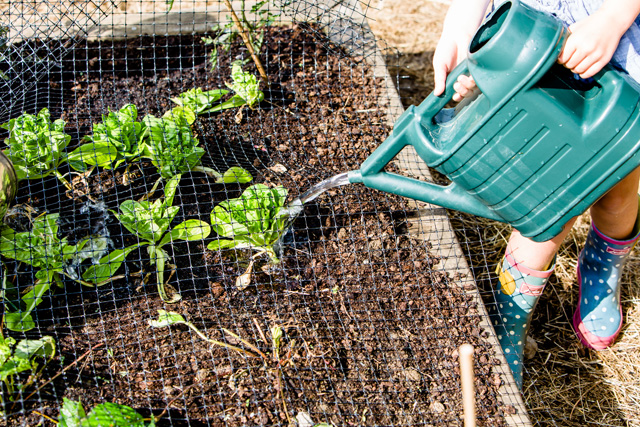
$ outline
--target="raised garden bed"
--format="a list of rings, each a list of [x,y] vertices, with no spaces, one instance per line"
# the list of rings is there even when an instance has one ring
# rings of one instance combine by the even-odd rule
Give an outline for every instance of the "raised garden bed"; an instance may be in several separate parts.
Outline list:
[[[159,425],[285,425],[305,413],[315,422],[336,425],[462,425],[457,349],[462,342],[476,345],[478,425],[500,426],[515,409],[500,402],[498,389],[505,380],[474,298],[436,264],[441,260],[431,254],[429,243],[411,236],[408,201],[356,185],[335,189],[306,207],[286,237],[280,265],[263,269],[265,258],[258,258],[249,288],[238,290],[235,279],[247,269],[248,252],[213,252],[206,248],[216,234],[202,241],[175,243],[168,250],[177,268],[168,283],[183,297],[178,304],[164,305],[155,287],[155,271],[145,250],[131,252],[120,272],[126,276],[94,289],[67,280],[33,312],[38,328],[28,334],[54,336],[60,356],[43,371],[43,381],[88,352],[88,356],[27,400],[7,405],[11,424],[36,425],[42,418],[36,412],[56,418],[63,398],[81,400],[87,409],[106,400],[130,406],[147,416],[167,410]],[[192,127],[206,152],[203,163],[219,170],[241,165],[252,173],[255,182],[286,187],[291,198],[324,178],[356,168],[388,134],[387,105],[381,104],[386,87],[366,61],[349,56],[307,25],[270,28],[261,54],[271,83],[259,108],[243,110],[240,121],[236,109],[200,117]],[[200,37],[183,35],[88,42],[65,59],[60,74],[51,74],[36,109],[46,104],[54,117],[63,117],[74,146],[106,112],[134,102],[142,114],[160,114],[172,107],[170,98],[194,87],[209,89],[224,87],[231,61],[244,50],[237,44],[212,72]],[[57,212],[63,219],[60,233],[74,242],[102,226],[118,249],[136,240],[109,212],[126,199],[138,199],[148,192],[158,176],[154,167],[145,162],[75,180],[69,192],[53,178],[25,182],[15,203],[29,205],[39,214]],[[189,219],[210,220],[210,212],[217,203],[239,195],[247,184],[218,184],[202,173],[183,174],[173,205],[181,207],[173,224]],[[223,331],[227,329],[257,348],[265,356],[248,357],[245,353],[206,342],[185,325],[158,329],[148,326],[161,309],[178,312],[210,338],[249,350],[247,344]],[[8,280],[29,283],[33,271],[4,258]],[[273,349],[271,329],[278,325],[284,332],[279,352]],[[12,219],[16,227],[26,224],[20,216]]]

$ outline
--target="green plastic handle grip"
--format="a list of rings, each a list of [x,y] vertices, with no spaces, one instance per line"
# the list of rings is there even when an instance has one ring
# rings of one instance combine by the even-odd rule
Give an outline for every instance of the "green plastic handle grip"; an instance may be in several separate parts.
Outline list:
[[[420,117],[422,125],[428,128],[432,128],[438,125],[434,121],[434,117],[445,107],[447,103],[451,101],[456,92],[453,87],[459,76],[469,73],[468,60],[465,59],[455,67],[447,76],[444,93],[440,96],[436,96],[432,93],[418,106],[416,108],[415,114]]]

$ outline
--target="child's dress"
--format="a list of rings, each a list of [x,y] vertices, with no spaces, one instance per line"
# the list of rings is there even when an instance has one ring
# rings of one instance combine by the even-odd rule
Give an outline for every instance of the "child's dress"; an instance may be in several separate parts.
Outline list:
[[[604,0],[522,0],[522,3],[526,4],[538,10],[541,10],[553,14],[561,20],[568,26],[588,16],[596,11],[602,4]],[[640,16],[638,16],[628,30],[621,39],[611,61],[612,64],[627,71],[633,79],[640,83]]]

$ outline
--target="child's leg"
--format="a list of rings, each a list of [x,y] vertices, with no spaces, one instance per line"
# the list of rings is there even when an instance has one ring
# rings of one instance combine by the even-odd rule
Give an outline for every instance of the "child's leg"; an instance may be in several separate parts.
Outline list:
[[[535,242],[514,231],[508,244],[505,256],[498,268],[499,279],[494,294],[496,305],[489,305],[489,313],[499,341],[518,387],[522,388],[522,372],[523,352],[527,334],[534,308],[548,280],[554,269],[554,257],[560,245],[572,227],[575,220],[571,220],[558,237],[546,242]]]
[[[640,236],[640,221],[638,221],[638,187],[640,176],[640,167],[613,188],[591,207],[592,225],[583,250],[579,256],[577,274],[580,288],[578,305],[573,318],[574,328],[582,343],[588,347],[599,350],[609,347],[615,340],[623,324],[623,319],[620,301],[620,283],[622,270],[630,252]]]

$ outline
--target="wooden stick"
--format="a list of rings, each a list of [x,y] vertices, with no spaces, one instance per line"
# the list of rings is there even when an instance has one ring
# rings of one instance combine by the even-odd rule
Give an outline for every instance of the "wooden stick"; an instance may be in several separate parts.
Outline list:
[[[269,83],[267,75],[263,67],[261,62],[253,48],[251,41],[245,29],[237,15],[234,10],[230,0],[224,0],[226,6],[229,10],[231,14],[232,19],[236,27],[256,66],[257,67],[262,80],[268,85]]]
[[[459,347],[459,356],[462,394],[464,417],[464,427],[476,427],[476,422],[475,393],[474,380],[473,359],[474,347],[469,344],[464,344]]]

